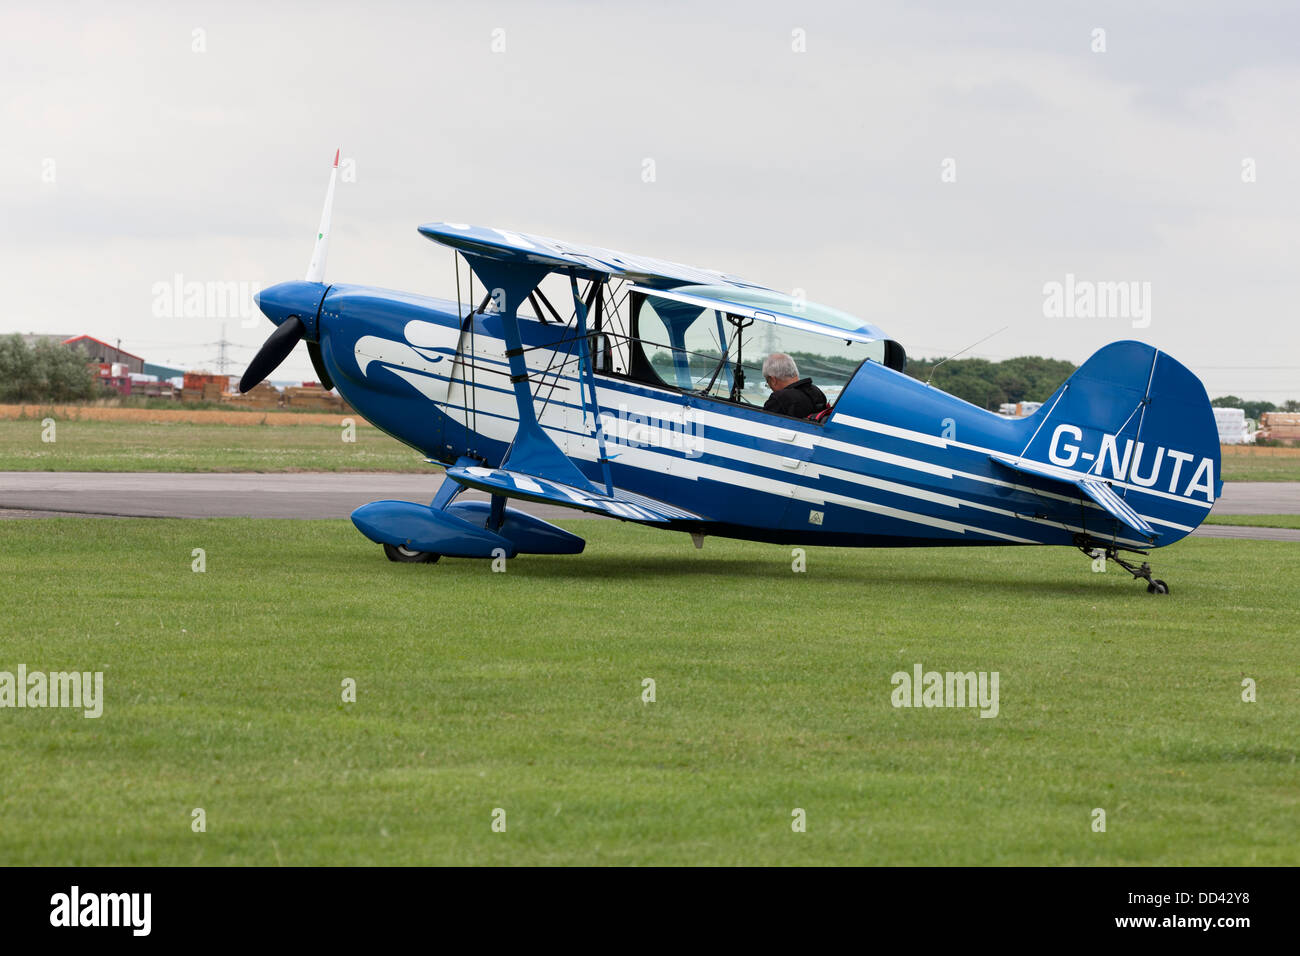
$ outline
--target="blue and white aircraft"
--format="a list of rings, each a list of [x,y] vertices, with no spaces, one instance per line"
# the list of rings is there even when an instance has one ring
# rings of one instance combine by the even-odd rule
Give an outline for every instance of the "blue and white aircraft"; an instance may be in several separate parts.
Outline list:
[[[447,469],[433,502],[376,501],[353,512],[354,525],[396,562],[582,552],[583,539],[506,503],[511,500],[554,504],[691,535],[698,547],[708,535],[785,544],[860,547],[987,545],[1065,545],[1114,560],[1158,594],[1166,584],[1119,555],[1173,544],[1199,526],[1221,492],[1218,437],[1210,402],[1197,376],[1161,350],[1137,341],[1115,342],[1094,353],[1031,417],[1009,420],[905,375],[905,349],[870,322],[721,273],[533,235],[453,223],[423,224],[421,234],[455,251],[458,301],[324,280],[338,158],[337,154],[307,278],[278,284],[258,294],[259,308],[277,327],[242,377],[244,392],[262,380],[304,339],[323,386],[336,388],[363,417]],[[777,351],[791,355],[827,395],[831,408],[816,421],[764,411],[763,357]],[[467,488],[487,492],[491,500],[460,500]],[[462,256],[468,264],[466,300],[460,297]]]

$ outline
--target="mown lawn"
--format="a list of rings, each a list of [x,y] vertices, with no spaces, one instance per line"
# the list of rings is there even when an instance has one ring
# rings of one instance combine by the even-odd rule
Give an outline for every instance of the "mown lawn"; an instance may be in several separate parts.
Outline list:
[[[1212,524],[1256,527],[1300,529],[1300,515],[1290,514],[1258,515],[1226,515],[1211,514],[1205,519],[1205,523]]]
[[[103,717],[52,709],[0,709],[0,864],[1297,864],[1300,860],[1300,674],[1295,665],[1300,619],[1300,548],[1283,543],[1190,539],[1152,556],[1173,594],[1156,598],[1120,573],[1095,574],[1080,554],[1040,549],[872,551],[809,550],[806,573],[793,573],[789,548],[710,540],[697,552],[686,537],[605,522],[567,522],[590,542],[581,557],[519,557],[497,574],[484,562],[446,559],[435,565],[391,565],[344,521],[50,519],[0,522],[0,669],[104,671]],[[970,708],[894,708],[892,674],[924,670],[999,672],[999,714],[986,719]],[[1242,702],[1243,678],[1257,682],[1257,703]],[[204,808],[207,832],[192,832],[191,812]],[[206,572],[192,572],[193,548],[206,550]],[[806,811],[807,832],[791,831],[794,809]],[[1093,808],[1106,810],[1106,832],[1093,832]],[[340,699],[347,678],[356,681],[356,703]],[[506,811],[506,832],[492,831],[494,809]],[[655,702],[643,702],[643,679],[655,680]]]
[[[355,417],[354,441],[345,443],[343,426],[274,423],[274,415],[267,415],[271,422],[264,425],[153,423],[57,420],[53,442],[43,442],[40,419],[0,420],[0,471],[211,472],[371,471],[427,471],[420,453]]]
[[[164,471],[189,472],[383,471],[416,472],[427,470],[418,452],[369,425],[356,414],[355,443],[342,442],[342,426],[292,423],[292,414],[266,413],[267,424],[255,425],[56,420],[55,443],[43,443],[40,418],[0,420],[0,471]],[[1225,481],[1300,481],[1300,457],[1224,455],[1221,474]]]
[[[1300,456],[1287,457],[1266,455],[1224,455],[1221,460],[1221,476],[1224,481],[1300,481]]]

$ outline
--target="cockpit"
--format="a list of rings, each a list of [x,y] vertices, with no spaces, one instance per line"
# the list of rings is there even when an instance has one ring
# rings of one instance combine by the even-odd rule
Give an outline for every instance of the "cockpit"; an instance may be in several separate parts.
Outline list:
[[[769,290],[731,286],[690,285],[661,290],[632,286],[633,334],[642,352],[638,378],[712,398],[762,407],[770,394],[761,371],[764,358],[775,351],[790,355],[797,363],[800,375],[813,378],[832,405],[863,361],[872,360],[902,372],[906,361],[904,349],[874,326],[848,313]]]

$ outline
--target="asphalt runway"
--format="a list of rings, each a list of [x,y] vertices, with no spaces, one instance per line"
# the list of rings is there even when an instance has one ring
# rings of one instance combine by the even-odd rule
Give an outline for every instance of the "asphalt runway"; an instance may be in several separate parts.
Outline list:
[[[1300,542],[1300,530],[1241,526],[1213,525],[1202,525],[1192,535],[1203,537],[1295,542]]]
[[[0,472],[0,518],[71,516],[207,518],[214,517],[297,518],[304,519],[345,518],[361,504],[385,498],[430,502],[444,479],[440,474],[349,473],[219,474],[58,472]],[[1216,514],[1300,514],[1300,482],[1228,483],[1214,510]],[[1300,530],[1204,525],[1195,533],[1210,537],[1300,541]],[[515,503],[519,507],[546,520],[585,518],[597,520],[598,516],[565,508],[531,503]],[[486,499],[486,495],[471,491],[466,499]]]
[[[46,517],[64,515],[120,517],[163,517],[186,518],[231,517],[319,519],[344,518],[366,502],[384,499],[430,502],[444,480],[441,473],[419,474],[368,473],[212,474],[56,472],[0,472],[0,517]],[[597,517],[570,509],[531,503],[518,503],[523,509],[544,519]],[[462,498],[486,500],[487,495],[468,491]]]
[[[1276,514],[1300,514],[1300,482],[1234,482],[1225,484],[1222,495],[1212,511],[1216,514],[1229,515]]]

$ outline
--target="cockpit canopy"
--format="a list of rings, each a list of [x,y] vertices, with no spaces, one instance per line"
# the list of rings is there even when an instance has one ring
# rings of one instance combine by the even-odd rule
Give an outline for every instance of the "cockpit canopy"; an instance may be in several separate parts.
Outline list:
[[[874,325],[842,311],[769,290],[729,286],[689,285],[662,290],[633,286],[637,339],[650,366],[664,384],[717,397],[761,406],[770,394],[761,371],[764,358],[777,351],[794,358],[801,377],[811,377],[833,403],[863,360],[873,360],[901,371],[906,361],[904,350]]]

